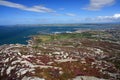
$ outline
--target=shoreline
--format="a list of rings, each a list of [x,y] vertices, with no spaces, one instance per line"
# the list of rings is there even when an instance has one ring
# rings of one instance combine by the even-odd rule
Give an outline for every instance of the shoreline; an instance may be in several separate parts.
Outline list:
[[[72,31],[70,31],[58,32],[44,33],[39,32],[39,30],[36,34],[32,35],[28,35],[27,37],[24,37],[24,39],[27,38],[25,42],[19,43],[18,42],[14,43],[2,44],[0,44],[0,46],[5,45],[16,44],[29,45],[28,42],[29,44],[29,39],[30,41],[32,37],[36,35],[45,35],[58,34],[69,33],[67,34],[72,33],[80,33],[92,31],[102,31],[113,30],[117,28],[109,28],[107,29],[92,29],[94,30],[90,29],[80,29]]]

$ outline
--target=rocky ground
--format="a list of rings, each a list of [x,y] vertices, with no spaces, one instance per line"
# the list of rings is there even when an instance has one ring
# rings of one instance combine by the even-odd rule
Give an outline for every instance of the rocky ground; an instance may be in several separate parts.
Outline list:
[[[4,45],[0,47],[0,80],[120,80],[120,44],[106,41],[100,40],[91,39],[83,38],[70,38],[72,39],[56,40],[52,41],[38,44],[35,40],[31,41],[32,44],[27,45],[15,44],[8,45]]]

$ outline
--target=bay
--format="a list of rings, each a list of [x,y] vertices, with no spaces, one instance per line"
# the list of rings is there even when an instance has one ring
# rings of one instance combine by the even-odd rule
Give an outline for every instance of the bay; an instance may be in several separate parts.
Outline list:
[[[109,26],[98,26],[94,25],[96,26],[90,25],[92,26],[88,25],[84,25],[86,26],[60,26],[62,27],[54,26],[29,26],[31,27],[27,26],[29,27],[23,26],[18,26],[20,27],[12,26],[0,26],[0,45],[7,44],[14,44],[18,43],[23,44],[27,44],[27,40],[31,39],[30,38],[29,36],[38,34],[40,33],[44,34],[48,33],[46,34],[57,33],[62,33],[69,32],[73,32],[80,29],[82,30],[93,29],[91,30],[98,29],[103,29],[111,27]]]

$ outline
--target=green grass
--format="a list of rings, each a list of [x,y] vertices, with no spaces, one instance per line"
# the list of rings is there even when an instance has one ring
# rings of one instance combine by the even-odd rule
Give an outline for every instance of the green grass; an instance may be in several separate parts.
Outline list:
[[[37,35],[36,37],[36,41],[39,43],[43,42],[41,43],[46,42],[57,40],[63,40],[77,38],[91,38],[92,34],[87,32],[82,32],[84,33],[65,33],[59,34],[45,35]]]

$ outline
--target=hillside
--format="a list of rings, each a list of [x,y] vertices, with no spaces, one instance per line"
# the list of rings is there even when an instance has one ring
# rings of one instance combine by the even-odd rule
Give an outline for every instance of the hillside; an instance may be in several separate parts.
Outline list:
[[[105,35],[111,35],[103,31],[97,32],[99,31],[86,31],[88,32],[72,33],[53,34],[43,35],[45,34],[35,35],[29,40],[29,44],[27,45],[16,44],[4,45],[0,47],[0,79],[3,80],[89,80],[118,80],[120,79],[120,44],[118,42],[114,42],[114,40],[108,40],[110,39],[112,35],[109,37],[105,37]],[[116,40],[118,39],[116,38],[111,38]],[[99,37],[95,35],[98,35],[99,32]]]

